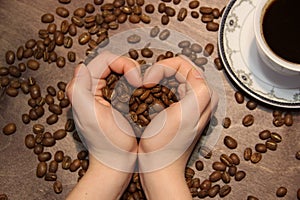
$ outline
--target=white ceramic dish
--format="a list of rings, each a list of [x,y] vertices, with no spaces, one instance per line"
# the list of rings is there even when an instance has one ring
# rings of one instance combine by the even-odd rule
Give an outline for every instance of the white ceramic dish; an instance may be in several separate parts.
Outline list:
[[[264,62],[259,57],[255,41],[254,26],[253,24],[255,8],[259,1],[260,0],[231,0],[223,14],[219,33],[218,42],[220,56],[224,64],[226,70],[229,76],[237,85],[239,87],[251,96],[262,102],[273,106],[285,108],[300,108],[300,76],[286,76],[278,73],[265,66]]]

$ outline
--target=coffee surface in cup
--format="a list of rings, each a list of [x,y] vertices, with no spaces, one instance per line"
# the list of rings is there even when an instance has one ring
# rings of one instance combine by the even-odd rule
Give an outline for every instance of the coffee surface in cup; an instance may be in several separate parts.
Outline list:
[[[300,27],[299,25],[300,21],[300,17],[299,13],[300,9],[300,0],[273,0],[267,7],[263,16],[262,26],[263,30],[263,35],[268,45],[273,52],[283,59],[291,62],[300,64]]]

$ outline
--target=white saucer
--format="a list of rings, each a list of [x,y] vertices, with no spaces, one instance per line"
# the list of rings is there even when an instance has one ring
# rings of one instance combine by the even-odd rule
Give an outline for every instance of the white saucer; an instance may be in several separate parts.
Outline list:
[[[285,108],[300,108],[300,76],[285,76],[277,73],[268,68],[261,60],[257,52],[253,24],[254,10],[259,0],[232,0],[228,5],[223,15],[220,28],[218,40],[218,44],[221,58],[224,64],[226,70],[232,80],[243,90],[251,96],[264,103],[275,106]]]

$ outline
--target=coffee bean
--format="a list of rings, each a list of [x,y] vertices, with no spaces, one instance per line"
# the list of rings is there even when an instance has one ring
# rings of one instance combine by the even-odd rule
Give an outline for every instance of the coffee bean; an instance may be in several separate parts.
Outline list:
[[[41,162],[45,162],[50,160],[52,156],[50,152],[42,152],[44,153],[40,153],[38,156],[38,160]]]
[[[225,185],[221,187],[219,192],[219,196],[223,198],[224,197],[228,195],[231,191],[231,187],[229,185]]]
[[[68,84],[62,81],[59,81],[57,84],[58,89],[64,91],[65,93],[65,90],[67,85]]]
[[[40,66],[39,62],[35,60],[31,59],[27,61],[27,67],[32,70],[38,70]]]
[[[184,40],[178,43],[178,47],[183,48],[189,48],[191,44],[191,42],[187,40]]]
[[[35,146],[35,139],[33,134],[28,134],[27,136],[26,134],[25,141],[25,146],[30,149],[34,148]]]
[[[81,163],[82,167],[83,170],[87,170],[89,166],[89,161],[90,160],[86,159],[81,161],[83,162]]]
[[[36,99],[41,96],[41,91],[39,85],[36,84],[36,85],[31,86],[30,89],[30,95],[32,99]]]
[[[31,49],[35,47],[36,45],[37,44],[35,39],[29,39],[25,44],[25,46],[27,49]]]
[[[72,1],[70,0],[58,0],[60,4],[61,3],[64,4],[68,4]]]
[[[229,183],[231,179],[229,172],[225,171],[222,173],[222,181],[225,183]]]
[[[142,56],[146,58],[151,58],[153,55],[153,51],[149,48],[145,47],[147,48],[143,48],[141,51]]]
[[[185,177],[188,178],[193,178],[193,177],[195,174],[195,172],[192,168],[186,167],[185,172]]]
[[[38,117],[39,118],[43,116],[45,111],[43,107],[41,106],[37,106],[35,109],[35,111]]]
[[[224,128],[229,128],[231,124],[231,119],[229,117],[225,117],[223,120],[222,124]]]
[[[207,159],[210,159],[212,155],[212,152],[210,148],[203,146],[205,147],[201,147],[200,152],[199,150],[200,155]]]
[[[235,179],[236,181],[240,181],[245,178],[246,174],[244,171],[237,171],[235,175]]]
[[[299,160],[300,160],[300,151],[297,151],[295,155],[295,158]]]
[[[196,161],[195,166],[198,171],[202,171],[204,167],[204,165],[202,161],[201,160],[197,160],[199,161]]]
[[[284,117],[284,122],[286,126],[292,126],[293,124],[293,117],[291,113],[286,113]]]
[[[63,7],[57,7],[56,10],[56,14],[60,16],[61,17],[65,18],[69,16],[69,12],[68,9],[67,9]]]
[[[212,55],[212,54],[214,50],[214,45],[210,43],[209,43],[205,46],[204,50],[203,55],[207,57],[211,55]]]
[[[68,119],[66,123],[65,124],[65,130],[68,132],[73,132],[75,129],[75,124],[73,119]]]
[[[259,199],[251,195],[250,194],[247,198],[247,200],[259,200]]]
[[[159,34],[160,30],[158,26],[154,26],[150,31],[150,35],[151,37],[155,37]]]
[[[6,135],[10,135],[16,132],[17,128],[15,123],[9,123],[7,124],[3,127],[2,132]]]
[[[53,136],[56,140],[60,140],[64,138],[67,134],[67,133],[64,129],[60,129],[58,130],[53,133]]]
[[[200,185],[200,189],[203,190],[209,190],[210,189],[212,184],[211,181],[206,179],[206,180],[203,181]]]
[[[265,144],[259,143],[255,145],[255,150],[260,153],[264,153],[267,152],[267,148]]]
[[[28,114],[22,114],[22,122],[25,124],[29,124],[30,122],[30,118]]]
[[[58,118],[57,114],[52,114],[48,117],[47,118],[46,120],[47,124],[51,125],[55,124],[58,120]]]
[[[280,116],[276,117],[273,119],[273,124],[275,127],[279,127],[283,126],[285,122],[284,120],[285,119]]]
[[[194,0],[189,3],[189,7],[190,9],[194,9],[198,7],[200,4],[200,2],[198,0]]]
[[[239,165],[240,164],[240,160],[237,154],[233,153],[231,153],[229,157],[230,157],[234,165]]]
[[[71,62],[75,62],[76,60],[76,56],[75,52],[71,51],[69,51],[67,55],[68,60]]]
[[[77,155],[77,157],[80,161],[81,160],[87,159],[86,158],[88,155],[88,151],[87,150],[84,150],[80,151]]]
[[[220,158],[221,162],[222,162],[227,166],[232,166],[233,162],[230,157],[225,154],[221,154]]]
[[[56,89],[52,86],[48,86],[47,89],[48,94],[50,94],[52,96],[56,96]]]
[[[37,167],[36,174],[37,177],[40,178],[44,177],[45,173],[46,175],[47,169],[47,163],[45,162],[40,162]]]
[[[196,58],[194,61],[195,64],[200,67],[208,63],[208,59],[204,57],[198,57],[200,58]]]
[[[73,172],[77,171],[80,167],[81,165],[81,161],[79,159],[75,159],[71,164],[69,168],[70,171]]]
[[[45,101],[48,105],[54,104],[54,99],[51,95],[48,94],[47,96],[46,94]]]
[[[0,195],[0,200],[8,200],[8,196],[6,194],[2,193]]]
[[[95,6],[93,4],[89,3],[88,3],[86,4],[85,5],[85,9],[87,13],[93,13],[95,10]]]
[[[45,129],[44,125],[40,124],[34,124],[32,129],[33,133],[37,134],[42,133],[44,133]]]
[[[254,122],[254,116],[251,114],[246,115],[243,119],[242,122],[242,124],[246,127],[247,127],[251,126]]]
[[[212,182],[216,182],[220,180],[222,176],[222,173],[219,171],[214,171],[211,175],[210,173],[209,180]]]
[[[6,63],[10,65],[14,63],[15,61],[15,53],[13,51],[9,50],[10,51],[7,51],[5,55],[6,61]]]
[[[170,35],[170,31],[167,29],[163,30],[159,35],[159,39],[162,40],[166,40]]]
[[[137,43],[141,41],[141,36],[140,36],[136,34],[133,34],[127,37],[127,42],[133,44]]]
[[[97,5],[102,5],[104,1],[105,0],[94,0],[94,4]]]
[[[139,23],[141,19],[140,19],[139,15],[133,14],[129,16],[129,22],[134,23],[132,24],[136,24]]]
[[[56,173],[48,172],[45,174],[45,180],[48,181],[56,181],[57,180],[57,176]]]
[[[66,98],[65,98],[61,100],[59,104],[59,105],[61,108],[65,108],[69,106],[70,105],[70,101]]]
[[[56,194],[60,194],[63,190],[63,187],[61,182],[56,180],[53,185],[53,189]]]
[[[60,90],[57,92],[57,99],[60,101],[64,99],[65,98],[65,94],[64,91]]]
[[[151,20],[150,16],[149,16],[145,14],[141,14],[140,17],[141,21],[146,24],[148,24],[152,21]]]
[[[228,169],[228,174],[231,176],[235,176],[235,175],[237,171],[237,167],[235,166],[230,166]]]
[[[165,12],[166,4],[164,3],[159,3],[158,6],[158,12],[160,13],[164,13]]]
[[[297,191],[297,199],[300,200],[300,187]]]
[[[218,31],[219,27],[219,24],[215,22],[211,21],[212,22],[208,22],[206,26],[206,29],[209,31],[213,31],[214,32]]]
[[[252,154],[250,159],[253,164],[254,162],[254,164],[259,162],[262,158],[262,154],[258,152],[256,152]]]
[[[224,140],[224,144],[230,149],[234,149],[237,148],[237,144],[238,145],[236,140],[230,136],[225,136]]]
[[[282,111],[278,110],[273,110],[272,114],[274,118],[277,117],[281,117],[282,115]]]
[[[161,21],[162,26],[163,25],[167,25],[168,24],[170,20],[168,16],[169,15],[164,14],[163,16],[162,14]]]
[[[216,184],[218,185],[215,185],[208,190],[208,193],[209,197],[213,198],[214,197],[219,193],[220,189],[220,185]]]
[[[269,139],[271,136],[271,132],[268,130],[264,130],[259,133],[259,138],[263,140]]]
[[[63,151],[56,151],[55,155],[54,156],[54,160],[59,163],[63,161],[64,155]]]
[[[129,49],[128,53],[130,57],[131,58],[135,60],[137,60],[139,56],[138,52],[136,51],[138,50],[133,49]]]
[[[166,6],[164,10],[164,12],[165,12],[167,16],[172,17],[176,15],[176,10],[173,8],[169,6]]]
[[[216,67],[218,70],[222,70],[223,69],[223,65],[220,58],[218,57],[214,59],[214,63]]]
[[[201,45],[196,43],[193,43],[191,46],[191,48],[192,52],[197,53],[201,53],[203,49]]]
[[[251,159],[252,153],[252,149],[250,148],[245,148],[244,153],[244,159],[247,161]]]
[[[21,73],[19,69],[15,66],[9,66],[8,71],[10,75],[16,78],[19,78],[21,75]]]
[[[257,107],[257,103],[255,101],[249,100],[246,105],[246,106],[249,110],[253,110]]]
[[[85,32],[81,34],[78,39],[79,44],[83,45],[89,42],[91,38],[91,35],[87,32]]]
[[[282,137],[277,133],[276,132],[272,132],[271,135],[271,140],[272,138],[275,142],[280,143],[282,141]]]
[[[211,14],[203,14],[201,17],[201,21],[204,23],[212,22],[214,18]]]
[[[54,160],[53,160],[49,163],[49,167],[48,171],[51,173],[56,173],[58,169],[58,162]]]
[[[0,76],[5,76],[9,74],[9,69],[6,67],[0,67]]]
[[[62,168],[66,170],[69,169],[72,162],[71,157],[69,156],[64,156],[62,162]]]
[[[181,53],[182,54],[188,57],[193,53],[191,49],[192,48],[187,47],[183,47],[185,48],[182,48]]]
[[[226,165],[224,163],[220,162],[215,162],[212,164],[212,168],[217,171],[225,171],[226,169]]]
[[[152,14],[155,10],[155,8],[153,4],[147,4],[145,7],[145,11],[148,13]]]
[[[67,36],[65,38],[64,36],[64,40],[63,44],[64,42],[64,47],[67,48],[71,48],[73,44],[73,41],[71,37]]]
[[[287,193],[287,189],[284,187],[279,187],[276,191],[276,196],[279,197],[284,197]]]
[[[49,111],[55,114],[60,115],[62,114],[62,110],[60,106],[56,104],[50,104],[49,107]]]
[[[277,148],[277,144],[274,140],[270,139],[268,139],[265,144],[266,148],[270,150],[275,151]]]
[[[50,13],[45,13],[47,14],[42,15],[41,20],[43,23],[52,23],[54,20],[54,15]]]
[[[44,137],[42,140],[42,144],[46,147],[51,147],[55,145],[56,144],[55,137],[54,139],[51,135],[51,137]]]
[[[12,87],[8,87],[7,89],[6,87],[6,94],[11,97],[16,97],[18,94],[18,90]]]

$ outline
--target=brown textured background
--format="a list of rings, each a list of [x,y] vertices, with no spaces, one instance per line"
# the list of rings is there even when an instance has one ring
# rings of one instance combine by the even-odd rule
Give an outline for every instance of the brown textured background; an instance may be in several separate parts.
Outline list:
[[[247,177],[239,183],[231,179],[232,192],[225,199],[246,199],[247,195],[254,195],[261,199],[266,200],[276,199],[275,191],[278,187],[283,186],[287,187],[288,191],[287,195],[280,199],[291,200],[296,199],[296,192],[300,185],[300,161],[295,159],[295,153],[300,150],[299,134],[300,124],[300,112],[294,112],[294,125],[290,127],[283,126],[279,128],[274,127],[272,123],[272,109],[261,105],[254,111],[247,110],[245,104],[237,104],[234,99],[234,93],[236,89],[227,78],[224,72],[220,71],[226,90],[226,96],[222,97],[227,100],[226,115],[232,119],[231,127],[223,131],[213,151],[212,158],[208,160],[199,157],[196,151],[189,164],[193,167],[194,160],[201,158],[205,164],[205,169],[201,172],[196,172],[196,176],[200,177],[201,181],[208,177],[209,173],[212,171],[211,166],[212,162],[219,160],[219,156],[223,153],[229,154],[234,151],[241,157],[241,163],[237,168],[246,171]],[[11,200],[63,199],[77,182],[77,173],[73,173],[60,169],[58,171],[58,180],[62,181],[64,189],[62,194],[57,195],[53,192],[52,183],[36,177],[35,172],[38,161],[33,152],[25,147],[24,140],[26,134],[31,133],[32,123],[25,125],[21,122],[21,114],[28,112],[27,97],[20,93],[17,98],[12,98],[5,95],[0,99],[0,128],[7,123],[13,121],[17,123],[17,132],[10,136],[0,135],[0,193],[6,193]],[[21,45],[31,38],[38,39],[37,30],[48,27],[40,21],[41,15],[47,12],[55,13],[55,8],[61,4],[56,0],[46,0],[42,1],[36,0],[27,1],[23,0],[0,0],[0,65],[5,67],[5,52],[10,49],[14,51]],[[254,148],[255,144],[259,142],[258,133],[265,129],[277,132],[282,135],[283,139],[275,152],[268,151],[263,157],[262,161],[257,164],[252,164],[242,159],[243,151],[246,147]],[[62,80],[66,82],[70,80],[76,64],[68,63],[64,69],[59,69],[53,64],[42,63],[38,72],[26,72],[25,76],[35,76],[45,95],[45,88],[50,84],[55,86],[58,81]],[[202,45],[210,42],[217,45],[217,32],[207,32],[202,21],[193,19],[189,15],[179,27],[176,17],[171,18],[168,28],[174,29],[187,34]],[[65,139],[58,141],[56,145],[48,150],[53,153],[57,150],[63,150],[74,159],[82,147],[69,134]],[[201,0],[201,6],[216,7],[221,9],[229,2],[225,0]],[[229,135],[238,140],[238,148],[234,150],[227,149],[223,144],[224,135]],[[59,121],[55,126],[46,126],[46,130],[52,132],[62,127],[70,113],[65,110]],[[253,126],[247,128],[242,126],[241,121],[242,117],[249,113],[253,114],[256,120]],[[73,50],[77,52],[77,62],[84,59],[87,46],[80,46],[74,41]],[[87,3],[92,3],[92,0],[80,1],[73,0],[71,4],[65,6],[72,13],[75,8],[83,6]],[[117,31],[110,32],[114,34],[126,30],[144,25],[123,24]],[[152,19],[150,26],[160,25],[160,14],[156,13],[151,15]],[[57,53],[66,56],[67,49],[57,48]],[[45,116],[36,122],[44,123],[49,111],[46,111]],[[63,19],[55,15],[55,21],[58,25]],[[189,1],[184,1],[179,5],[187,7]],[[217,54],[216,48],[211,58],[216,58]],[[150,2],[157,4],[158,0]],[[178,10],[179,6],[174,6]],[[221,199],[217,195],[216,199]]]

